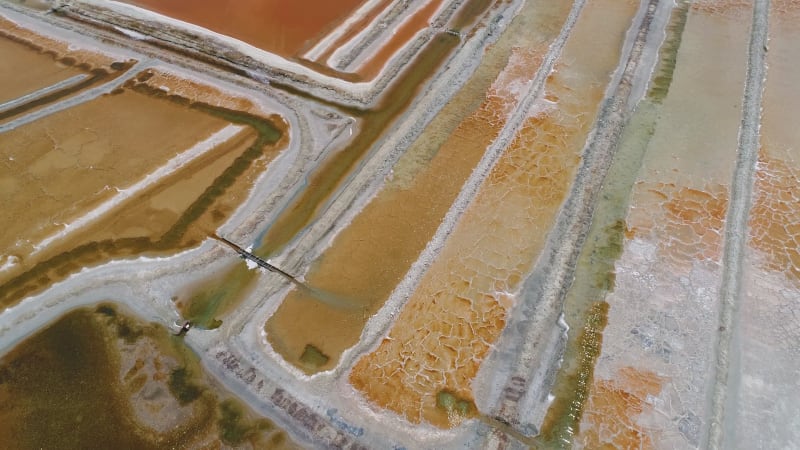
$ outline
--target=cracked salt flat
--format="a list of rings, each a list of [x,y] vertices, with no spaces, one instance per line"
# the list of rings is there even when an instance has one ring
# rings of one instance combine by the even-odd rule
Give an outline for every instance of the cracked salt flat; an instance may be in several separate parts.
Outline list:
[[[691,6],[678,52],[672,83],[662,105],[632,197],[623,252],[615,268],[617,281],[605,300],[610,304],[608,323],[603,334],[603,347],[595,369],[595,375],[577,443],[589,449],[602,443],[624,446],[663,448],[700,446],[709,425],[709,411],[705,402],[709,391],[708,373],[714,365],[713,348],[717,327],[722,245],[730,182],[737,149],[736,137],[741,114],[739,98],[742,88],[749,27],[750,10],[737,4],[727,9],[707,2]],[[706,75],[710,69],[719,70],[726,75],[712,78]],[[703,124],[713,116],[713,127]]]
[[[471,169],[492,139],[497,137],[516,101],[513,91],[509,91],[504,84],[521,82],[526,75],[522,68],[536,67],[537,56],[530,51],[513,51],[512,60],[490,90],[487,100],[471,115],[462,122],[431,157],[421,156],[422,162],[402,158],[384,191],[367,206],[336,240],[306,279],[315,286],[359,300],[368,305],[367,299],[374,298],[374,305],[368,306],[367,313],[372,313],[390,293],[416,256],[431,236]],[[343,338],[342,323],[358,322],[348,317],[363,314],[359,311],[326,310],[323,315],[311,310],[297,299],[308,297],[308,293],[294,292],[288,297],[279,318],[287,315],[302,316],[307,323],[318,317],[330,325],[332,316],[340,320],[336,326],[297,326],[295,320],[274,319],[268,325],[274,345],[287,346],[280,350],[291,360],[302,352],[302,348],[309,342],[334,359],[321,367],[306,367],[312,371],[334,366],[338,352],[353,342],[338,343]],[[383,261],[381,265],[374,265],[375,260]],[[443,179],[442,172],[449,175]],[[292,330],[286,330],[287,323]]]
[[[549,318],[556,333],[563,317],[586,352],[601,354],[593,380],[594,358],[587,359],[590,369],[577,382],[589,386],[586,404],[568,412],[583,422],[574,444],[592,446],[703,446],[712,416],[728,423],[722,437],[712,437],[709,442],[733,442],[752,447],[791,445],[796,416],[791,395],[775,401],[785,389],[791,391],[796,362],[797,327],[794,322],[781,319],[797,315],[797,185],[794,126],[775,127],[777,117],[793,117],[797,114],[774,114],[767,93],[761,158],[754,162],[753,210],[749,220],[746,261],[730,257],[729,241],[743,227],[740,218],[729,222],[730,211],[746,211],[740,191],[746,180],[731,180],[736,131],[741,111],[742,53],[752,4],[748,2],[679,1],[675,8],[688,16],[685,34],[681,24],[678,39],[667,38],[663,67],[669,66],[670,46],[678,53],[671,65],[678,67],[671,87],[672,70],[660,70],[653,85],[659,91],[639,104],[633,121],[646,134],[644,165],[633,170],[631,209],[626,192],[622,215],[610,214],[592,254],[599,267],[583,284],[598,283],[598,292],[614,291],[589,311],[588,323],[574,322],[579,316],[557,311]],[[536,252],[526,244],[526,230],[548,231],[544,207],[558,210],[565,194],[532,190],[543,202],[514,196],[509,186],[555,183],[571,194],[588,187],[572,171],[578,153],[540,151],[537,158],[515,157],[544,146],[579,149],[581,139],[563,141],[563,132],[573,128],[592,137],[593,114],[569,100],[587,89],[589,103],[596,105],[602,97],[605,79],[569,92],[554,92],[553,85],[581,85],[580,64],[615,64],[588,44],[574,59],[558,62],[543,97],[527,114],[518,130],[510,103],[489,104],[499,98],[513,99],[530,87],[525,77],[526,65],[538,65],[547,43],[510,52],[515,82],[499,81],[487,104],[494,111],[470,118],[482,125],[467,129],[453,124],[453,154],[463,145],[474,144],[479,154],[486,141],[497,140],[496,129],[510,129],[507,134],[516,136],[481,188],[458,193],[458,206],[472,205],[461,213],[446,215],[449,224],[437,244],[427,246],[423,254],[438,256],[427,271],[445,288],[432,293],[445,321],[421,323],[430,317],[410,318],[395,310],[403,301],[390,300],[392,310],[382,311],[368,322],[361,340],[343,354],[342,363],[331,370],[307,377],[282,364],[279,356],[266,350],[268,341],[258,340],[254,345],[248,332],[263,337],[264,299],[273,299],[270,276],[256,276],[258,284],[231,313],[222,314],[225,324],[218,331],[196,329],[185,338],[198,349],[215,374],[270,418],[273,415],[304,442],[319,445],[387,442],[425,447],[511,447],[540,442],[520,434],[537,432],[538,421],[513,412],[499,410],[507,425],[486,415],[497,413],[486,384],[474,384],[459,392],[450,386],[469,385],[469,372],[478,364],[485,370],[508,310],[525,298],[512,287],[524,277]],[[112,263],[84,271],[3,315],[23,320],[15,324],[36,324],[36,311],[54,317],[50,306],[62,308],[97,299],[100,291],[115,298],[116,289],[133,289],[142,296],[120,299],[155,317],[176,316],[182,299],[169,300],[187,279],[199,281],[237,261],[234,255],[220,258],[220,248],[186,251],[182,256]],[[387,339],[406,338],[396,330],[417,320],[423,332],[418,346],[412,336],[402,350],[403,372],[428,389],[405,421],[394,406],[385,409],[354,393],[348,382],[352,362],[358,366],[376,354],[370,339],[391,328]],[[394,194],[426,185],[421,175],[431,173],[430,184],[447,179],[447,167],[436,167],[437,149],[403,155],[383,188]],[[719,321],[719,299],[726,294],[718,289],[733,260],[743,262],[741,317]],[[714,379],[714,390],[726,393],[735,406],[732,411],[715,402],[710,413],[701,402],[710,388],[702,380],[704,373],[722,373]],[[547,386],[509,375],[511,385],[489,386],[507,399],[519,399],[528,386]],[[269,206],[258,206],[259,218],[237,212],[247,225],[226,224],[226,231],[252,237]],[[773,26],[796,5],[793,2],[774,1],[771,21],[773,44],[787,32]],[[656,1],[616,5],[657,11],[652,35],[658,34],[663,13],[674,5]],[[741,357],[715,367],[713,341]],[[94,276],[99,283],[111,274],[118,278],[116,287],[105,291],[83,283]],[[777,46],[773,76],[787,69],[780,64],[797,59]],[[379,253],[381,240],[398,236],[385,226],[385,233],[374,233],[370,250]],[[748,116],[745,135],[758,126],[751,118],[760,105],[748,103],[744,109]],[[430,311],[415,292],[405,310]],[[556,406],[562,397],[561,392],[531,392]],[[595,10],[598,26],[587,43],[609,31]],[[291,261],[297,269],[315,258],[309,255],[305,261],[278,255],[277,262]],[[165,94],[177,87],[154,79],[150,86]],[[455,383],[437,381],[440,373],[467,375]],[[439,218],[464,178],[442,199]],[[542,227],[529,226],[531,210],[541,214]],[[774,95],[777,98],[791,99],[791,82],[781,81],[787,94]],[[410,261],[384,283],[386,292]],[[431,234],[407,231],[424,244]],[[604,92],[616,103],[618,88],[611,86]],[[617,118],[601,113],[597,133],[602,134],[604,120]],[[358,217],[359,201],[342,217]],[[322,359],[311,350],[305,359],[316,364]],[[6,258],[3,264],[13,271],[18,259]],[[624,167],[612,172],[614,185]],[[582,28],[565,32],[572,40]],[[414,206],[424,210],[424,194]],[[588,1],[586,12],[602,2]],[[427,421],[452,430],[436,430]],[[596,211],[593,220],[603,218],[604,211]],[[566,441],[543,441],[570,445],[572,435]],[[431,280],[422,278],[420,293]],[[531,254],[519,260],[518,249]],[[562,364],[568,368],[574,361],[566,357]],[[382,356],[392,364],[397,355]],[[496,239],[499,230],[508,242]],[[361,288],[369,296],[368,281]]]
[[[437,398],[440,392],[449,392],[466,401],[472,401],[471,383],[484,357],[502,330],[507,312],[513,304],[513,297],[501,293],[516,292],[537,256],[554,216],[568,189],[595,112],[622,46],[619,38],[629,26],[636,9],[633,3],[611,5],[601,1],[589,2],[567,43],[559,63],[546,82],[542,96],[529,113],[513,140],[502,155],[398,318],[389,334],[375,351],[362,358],[353,369],[350,380],[371,401],[401,414],[415,422],[423,420],[442,426],[455,426],[464,418],[446,409]],[[594,32],[601,23],[605,27],[615,26],[620,34],[605,34],[607,41],[599,42]],[[585,52],[590,38],[597,45],[590,59]]]

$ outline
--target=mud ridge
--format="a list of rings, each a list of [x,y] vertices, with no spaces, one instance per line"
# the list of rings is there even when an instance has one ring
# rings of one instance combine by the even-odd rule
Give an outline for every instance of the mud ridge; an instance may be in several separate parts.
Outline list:
[[[553,230],[548,237],[546,245],[532,272],[525,281],[521,296],[521,304],[517,305],[504,332],[504,341],[509,342],[508,333],[519,333],[526,338],[513,340],[522,343],[523,348],[515,347],[515,355],[506,359],[496,354],[495,373],[507,381],[496,380],[503,387],[502,392],[517,393],[513,395],[500,395],[494,413],[499,420],[511,424],[527,437],[538,434],[538,422],[542,420],[548,403],[547,396],[565,344],[564,328],[558,324],[563,304],[575,270],[577,260],[588,232],[599,192],[616,152],[617,146],[632,109],[644,93],[644,89],[637,89],[639,80],[648,78],[653,68],[642,63],[645,47],[651,35],[659,32],[652,27],[657,13],[661,13],[660,0],[652,0],[642,4],[638,19],[634,19],[632,44],[628,53],[622,52],[622,61],[603,102],[593,129],[582,152],[582,159],[569,194],[558,215]]]
[[[739,355],[731,351],[738,338],[738,322],[739,304],[742,296],[741,287],[742,269],[747,243],[748,219],[750,215],[755,178],[755,171],[759,155],[759,133],[761,121],[763,91],[765,86],[768,31],[769,0],[755,0],[754,5],[748,59],[747,75],[745,83],[742,110],[742,119],[739,134],[736,165],[732,183],[724,237],[723,266],[720,300],[719,332],[715,350],[716,357],[710,406],[710,426],[705,447],[713,449],[731,447],[733,443],[725,441],[725,436],[735,436],[734,424],[735,416],[729,404],[729,390],[738,390],[738,382],[730,376],[732,368],[736,368],[739,363]]]

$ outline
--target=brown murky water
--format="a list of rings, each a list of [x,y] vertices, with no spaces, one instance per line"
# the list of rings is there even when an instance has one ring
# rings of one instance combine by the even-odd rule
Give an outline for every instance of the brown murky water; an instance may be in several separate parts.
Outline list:
[[[0,447],[19,449],[58,448],[218,448],[223,445],[239,448],[297,448],[286,435],[267,419],[260,417],[232,397],[205,373],[197,357],[181,340],[157,324],[146,323],[110,304],[74,310],[19,344],[0,359]]]
[[[4,17],[0,17],[0,36],[21,44],[35,51],[67,65],[73,64],[82,69],[97,68],[109,68],[116,60],[113,56],[96,51],[74,46],[65,41],[60,41],[40,34],[15,22],[10,21]]]
[[[0,103],[6,102],[35,91],[84,72],[76,68],[59,63],[52,57],[35,51],[20,43],[15,42],[0,36],[0,61],[4,61],[0,66]],[[22,66],[26,70],[19,70]]]
[[[93,86],[110,81],[124,74],[136,61],[115,60],[110,56],[71,46],[64,42],[54,40],[0,17],[0,55],[5,63],[0,71],[0,104],[9,101],[7,105],[0,107],[0,123],[8,122],[13,118],[33,113],[47,105],[75,95]],[[22,66],[31,70],[18,70]]]
[[[422,85],[434,72],[460,42],[459,38],[445,33],[440,33],[433,38],[387,89],[383,95],[384,101],[375,108],[366,112],[351,111],[362,118],[361,132],[354,142],[332,156],[309,176],[308,187],[280,215],[260,239],[262,243],[256,252],[259,256],[268,256],[279,250],[298,234],[312,220],[319,209],[351,171],[373,144],[408,106]],[[481,17],[490,4],[491,0],[474,0],[467,2],[468,8],[459,12],[453,22],[463,26],[472,25],[477,17]]]
[[[234,1],[230,0],[196,0],[191,2],[156,0],[129,0],[125,2],[151,10],[182,21],[191,23],[243,41],[249,44],[285,57],[293,57],[332,29],[360,5],[364,0],[342,0],[334,2],[305,1],[257,0]]]
[[[297,235],[308,223],[338,185],[351,171],[391,122],[410,102],[422,82],[431,74],[433,69],[458,42],[453,36],[441,35],[435,39],[413,64],[412,69],[402,74],[387,97],[394,100],[373,112],[365,113],[362,131],[353,143],[336,152],[309,176],[309,186],[281,213],[276,221],[269,226],[261,240],[262,244],[253,252],[265,258],[276,252]],[[220,279],[220,288],[212,295],[197,291],[183,293],[180,299],[182,310],[193,317],[203,317],[202,321],[209,325],[216,324],[219,317],[210,312],[219,306],[224,310],[243,298],[242,291],[250,288],[250,283],[255,279],[254,273],[241,263],[233,266],[224,279]],[[197,304],[192,308],[191,303]]]
[[[456,14],[448,25],[450,29],[469,36],[486,13],[496,2],[495,0],[467,0],[462,5]],[[552,22],[551,24],[542,24],[541,26],[547,28],[553,26]],[[551,7],[562,6],[564,5],[554,5]]]
[[[148,87],[146,80],[155,73],[145,73],[114,93],[5,133],[0,139],[9,143],[4,175],[0,180],[9,204],[21,211],[7,209],[3,217],[12,233],[2,235],[11,251],[2,262],[14,264],[4,272],[0,288],[0,303],[10,305],[85,266],[100,263],[110,258],[146,252],[168,252],[195,245],[223,222],[245,198],[255,179],[284,144],[285,126],[279,117],[266,118],[243,111],[235,111]],[[61,230],[61,225],[90,212],[100,203],[149,173],[211,133],[230,124],[242,126],[241,131],[150,184],[112,207],[96,220],[32,254],[33,246],[44,237]],[[155,81],[195,93],[202,100],[212,94],[189,84],[184,86],[169,77],[156,76]],[[40,156],[30,151],[19,156],[13,151],[21,146],[41,149]],[[30,214],[29,202],[36,202],[37,214]],[[241,103],[218,98],[214,103]]]
[[[121,190],[125,189],[155,170],[176,154],[202,140],[227,124],[223,120],[126,90],[118,95],[102,97],[22,126],[0,135],[1,150],[0,181],[4,187],[1,199],[4,207],[0,217],[0,225],[3,229],[0,245],[21,256],[27,255],[38,242],[61,229],[63,225],[78,219]]]
[[[426,155],[411,153],[404,157],[396,168],[393,179],[379,196],[371,202],[347,228],[341,232],[332,246],[306,277],[309,282],[325,290],[340,293],[358,304],[358,308],[348,310],[315,302],[306,293],[295,291],[286,298],[267,326],[272,345],[290,361],[297,360],[291,355],[300,355],[303,346],[309,341],[331,357],[325,366],[305,368],[312,371],[333,367],[337,363],[339,353],[356,342],[367,319],[377,311],[430,239],[461,188],[488,146],[496,137],[505,122],[505,117],[516,102],[512,93],[502,91],[502,86],[497,86],[480,107],[461,123],[440,147]],[[517,60],[518,66],[505,69],[515,74],[502,81],[518,82],[524,78],[526,63],[538,68],[539,55],[527,54]],[[301,318],[306,326],[298,327],[295,320]]]
[[[439,426],[451,426],[458,423],[435,403],[437,393],[445,390],[468,400],[472,399],[471,383],[483,358],[504,327],[506,311],[513,303],[513,294],[537,258],[556,213],[568,190],[584,143],[611,72],[615,68],[623,36],[636,10],[636,2],[595,1],[587,4],[567,43],[559,64],[545,85],[545,97],[531,113],[485,182],[398,318],[389,335],[375,351],[364,356],[353,369],[349,380],[372,402],[402,414],[414,423],[423,420]]]

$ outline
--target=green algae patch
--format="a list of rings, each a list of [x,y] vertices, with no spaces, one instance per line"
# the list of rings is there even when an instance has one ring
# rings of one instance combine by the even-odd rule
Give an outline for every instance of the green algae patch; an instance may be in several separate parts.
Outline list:
[[[590,256],[592,263],[597,265],[594,275],[595,279],[594,283],[596,288],[605,292],[609,292],[613,290],[615,283],[615,271],[614,264],[622,254],[624,237],[626,229],[625,221],[620,218],[603,230],[604,238],[593,250]]]
[[[628,212],[630,197],[650,141],[660,109],[657,103],[647,100],[639,102],[636,112],[624,130],[620,145],[606,179],[598,201],[590,230],[576,266],[575,279],[567,294],[563,314],[571,330],[579,330],[569,334],[562,365],[559,370],[553,390],[555,398],[546,415],[540,436],[536,438],[537,445],[544,447],[569,448],[577,432],[591,380],[597,355],[600,351],[601,335],[605,322],[608,306],[605,300],[607,293],[613,291],[615,284],[615,263],[622,255],[627,227],[625,220]]]
[[[303,352],[300,357],[299,361],[303,365],[316,370],[328,363],[330,358],[318,348],[311,344],[307,344],[305,347]]]
[[[168,384],[170,391],[178,400],[183,405],[193,402],[201,396],[204,390],[193,381],[191,372],[185,367],[181,367],[171,371]]]
[[[473,402],[459,397],[455,394],[445,390],[437,392],[436,403],[437,407],[443,410],[449,414],[457,414],[463,417],[467,417],[475,414],[476,408]]]
[[[220,427],[220,436],[223,441],[230,445],[237,445],[243,442],[250,428],[241,423],[243,414],[241,408],[232,401],[223,401],[219,407],[219,416],[218,423]]]
[[[548,411],[538,442],[555,448],[571,448],[572,437],[577,434],[582,416],[585,403],[588,397],[594,374],[595,363],[601,352],[602,340],[602,333],[607,323],[609,304],[603,301],[593,305],[588,315],[586,323],[577,339],[580,355],[577,361],[577,371],[566,375],[566,383],[574,389],[568,393],[559,393]]]
[[[220,273],[189,288],[188,293],[177,300],[176,305],[184,318],[192,322],[194,326],[205,329],[213,329],[219,327],[222,323],[220,317],[229,312],[243,301],[251,291],[254,285],[253,281],[258,275],[258,270],[249,270],[240,260],[236,259],[231,266]]]
[[[673,11],[668,25],[666,30],[667,34],[659,52],[660,59],[653,78],[647,96],[652,100],[659,103],[667,96],[672,80],[683,33],[687,21],[688,15],[689,5],[688,1],[680,1]]]
[[[0,359],[0,448],[36,449],[43,448],[96,448],[149,449],[172,448],[217,448],[224,443],[231,445],[249,444],[255,448],[290,448],[295,445],[268,420],[258,416],[227,393],[203,371],[198,357],[178,338],[159,325],[142,321],[109,304],[72,311],[18,345]]]
[[[445,389],[436,393],[436,409],[445,416],[447,421],[452,425],[456,425],[467,419],[479,416],[478,409],[472,400],[464,398],[453,392]]]
[[[268,420],[264,419],[255,419],[249,418],[246,409],[238,402],[232,399],[227,399],[220,403],[218,409],[218,418],[217,422],[219,429],[219,435],[222,442],[232,446],[238,446],[248,441],[252,441],[261,434],[268,433],[275,430],[274,424]],[[285,436],[278,435],[265,442],[268,444],[275,444],[285,440]]]
[[[0,447],[28,449],[45,448],[90,448],[101,443],[108,448],[155,448],[141,434],[130,418],[129,408],[116,378],[117,365],[112,353],[106,344],[106,337],[102,328],[87,309],[70,313],[15,348],[0,360]]]

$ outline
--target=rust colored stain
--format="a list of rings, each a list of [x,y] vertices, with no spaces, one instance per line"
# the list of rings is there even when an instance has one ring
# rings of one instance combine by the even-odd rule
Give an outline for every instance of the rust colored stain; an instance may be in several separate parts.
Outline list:
[[[392,56],[393,56],[404,46],[409,43],[416,34],[425,28],[429,26],[429,22],[442,3],[442,0],[431,0],[425,6],[421,8],[397,28],[390,39],[373,55],[369,57],[366,64],[357,69],[357,73],[367,79],[372,79],[377,76]]]
[[[788,22],[797,20],[800,15],[800,0],[772,0],[770,3],[771,19],[784,20]],[[796,22],[790,22],[796,25]]]
[[[691,10],[717,16],[728,17],[744,17],[752,13],[752,0],[699,0],[691,2]]]
[[[791,279],[800,285],[800,196],[797,191],[800,184],[800,169],[793,167],[784,161],[771,158],[762,150],[757,169],[753,205],[749,227],[751,231],[750,245],[767,255],[767,267],[771,270],[786,273]]]
[[[647,401],[648,396],[653,396],[659,393],[664,380],[652,372],[628,367],[624,367],[618,371],[615,378],[610,380],[599,379],[594,381],[584,412],[583,428],[577,439],[586,449],[647,449],[654,448],[654,443],[644,427],[638,424],[638,417],[653,408]]]
[[[599,87],[579,98],[564,85],[564,81],[557,72],[547,82],[554,95],[564,98],[559,108],[547,107],[526,121],[485,182],[473,203],[461,219],[441,253],[402,312],[389,335],[376,350],[359,360],[350,376],[351,383],[374,403],[402,414],[415,423],[424,420],[442,428],[457,425],[436,404],[436,393],[447,390],[462,399],[473,400],[471,384],[483,359],[505,326],[506,314],[513,302],[512,292],[518,291],[524,274],[528,272],[543,244],[553,218],[565,195],[579,159],[577,152],[592,118],[576,113],[585,110],[603,95]]]
[[[262,0],[198,0],[190,1],[142,0],[131,0],[127,2],[176,19],[203,27],[215,32],[233,37],[256,47],[287,57],[293,56],[321,37],[361,4],[364,0],[339,0],[335,2],[326,1],[322,2],[310,0],[302,1]]]
[[[543,98],[537,102],[494,167],[397,319],[391,330],[375,351],[362,357],[351,370],[350,381],[370,402],[398,413],[414,423],[425,421],[439,427],[451,427],[457,425],[436,403],[440,392],[447,392],[466,402],[474,400],[471,385],[481,363],[504,327],[507,313],[526,273],[531,269],[543,247],[560,205],[566,196],[580,158],[580,154],[602,98],[606,82],[618,59],[622,33],[608,33],[609,29],[627,30],[638,4],[598,1],[589,3],[572,33],[557,67],[546,80]]]
[[[701,190],[688,187],[678,187],[674,184],[639,182],[638,193],[629,220],[628,238],[655,234],[661,250],[675,262],[684,265],[700,260],[719,261],[722,249],[722,236],[728,201],[728,192],[726,187],[721,185],[710,185]]]

